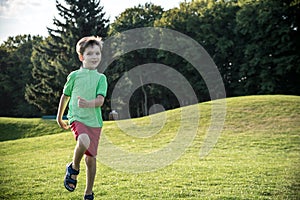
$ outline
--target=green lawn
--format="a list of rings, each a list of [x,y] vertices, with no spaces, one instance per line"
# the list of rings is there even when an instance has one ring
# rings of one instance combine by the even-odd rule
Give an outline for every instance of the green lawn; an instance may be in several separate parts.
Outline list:
[[[132,173],[119,171],[104,164],[99,159],[94,190],[96,199],[109,199],[114,200],[133,199],[223,199],[300,199],[300,96],[269,95],[267,96],[252,96],[227,99],[227,112],[225,124],[217,143],[208,156],[200,160],[199,153],[211,121],[210,116],[211,103],[208,102],[184,108],[192,111],[199,110],[201,114],[198,131],[191,145],[180,158],[166,167],[151,172],[139,173]],[[78,178],[79,183],[75,192],[71,193],[64,189],[63,182],[65,166],[71,159],[75,142],[70,132],[57,131],[57,126],[54,121],[48,121],[37,119],[24,119],[0,118],[0,162],[0,199],[16,199],[20,200],[51,199],[82,199],[85,182],[85,168],[82,162],[81,173]],[[104,129],[104,135],[117,146],[125,150],[135,152],[151,152],[159,149],[170,142],[175,137],[179,118],[182,109],[178,109],[154,115],[153,120],[159,121],[161,116],[165,113],[166,119],[165,126],[157,133],[150,137],[140,138],[129,136],[120,130],[115,122],[105,122]],[[149,124],[149,117],[144,117],[133,121],[140,126]],[[186,123],[186,128],[193,125]],[[109,155],[109,151],[102,152]]]
[[[63,132],[61,128],[58,127],[56,121],[54,120],[48,120],[40,119],[32,118],[34,119],[27,118],[29,119],[19,118],[0,118],[0,142],[3,141],[13,140],[17,139],[33,137],[54,134]]]

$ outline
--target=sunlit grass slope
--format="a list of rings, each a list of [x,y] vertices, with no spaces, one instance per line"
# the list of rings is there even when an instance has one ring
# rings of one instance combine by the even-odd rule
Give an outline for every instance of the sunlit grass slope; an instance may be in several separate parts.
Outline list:
[[[2,118],[4,117],[0,118],[0,141],[14,140],[16,139],[34,137],[53,134],[60,133],[63,131],[57,126],[57,124],[55,120],[48,120],[33,118],[35,119],[13,118]]]
[[[94,191],[97,199],[121,200],[126,199],[192,199],[196,200],[201,199],[300,199],[300,97],[295,96],[272,95],[268,96],[252,96],[227,99],[225,125],[217,143],[208,156],[200,160],[199,153],[211,121],[211,102],[185,107],[191,111],[199,110],[201,114],[198,131],[191,145],[180,158],[168,166],[152,172],[142,173],[131,173],[118,171],[99,162]],[[26,131],[20,133],[17,127],[5,126],[7,134],[20,134],[14,139],[0,142],[0,199],[20,199],[25,200],[46,199],[82,199],[85,182],[85,168],[82,162],[78,186],[75,192],[70,193],[64,189],[63,184],[66,163],[70,161],[75,143],[70,132],[66,132],[38,137],[25,138],[28,134],[39,135],[41,131],[45,134],[50,134],[50,130],[56,130],[56,123],[49,123],[49,127],[44,129],[37,129],[38,124],[43,123],[37,119],[1,119],[1,123],[6,120],[19,122],[10,124],[33,124],[28,129],[30,133]],[[117,146],[128,151],[145,153],[157,150],[168,144],[176,134],[182,110],[178,109],[154,115],[152,120],[159,119],[164,113],[167,119],[161,131],[148,137],[140,138],[128,135],[121,131],[115,122],[105,122],[103,134]],[[150,123],[149,117],[134,119],[134,123],[142,126]],[[193,125],[186,123],[186,127]]]

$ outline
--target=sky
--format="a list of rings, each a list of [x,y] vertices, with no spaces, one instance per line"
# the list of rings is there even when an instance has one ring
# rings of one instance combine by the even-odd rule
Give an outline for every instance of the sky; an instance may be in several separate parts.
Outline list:
[[[58,16],[58,12],[55,5],[55,0],[0,0],[0,42],[6,41],[9,36],[14,36],[22,34],[26,34],[46,36],[48,35],[46,27],[52,27],[53,19]],[[146,2],[150,2],[156,5],[160,5],[164,10],[167,10],[178,6],[184,0],[101,0],[100,3],[102,7],[103,5],[103,10],[106,14],[106,18],[109,18],[112,23],[116,17],[127,8],[131,8],[140,4],[144,5]],[[59,0],[59,2],[64,2],[63,0]]]

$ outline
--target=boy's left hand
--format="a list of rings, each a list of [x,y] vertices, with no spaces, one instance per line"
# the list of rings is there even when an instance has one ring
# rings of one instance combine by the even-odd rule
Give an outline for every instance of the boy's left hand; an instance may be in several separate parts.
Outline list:
[[[78,98],[78,106],[81,108],[89,108],[90,106],[90,102],[85,99],[80,97],[79,95]]]

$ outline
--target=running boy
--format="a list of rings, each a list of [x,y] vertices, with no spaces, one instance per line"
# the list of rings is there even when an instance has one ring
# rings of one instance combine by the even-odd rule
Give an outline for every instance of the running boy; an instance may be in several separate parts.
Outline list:
[[[102,41],[100,37],[89,36],[79,40],[76,46],[77,53],[82,64],[81,68],[70,73],[67,78],[59,104],[58,109],[57,117],[56,119],[59,126],[64,129],[68,129],[70,127],[77,142],[74,151],[72,162],[67,165],[64,183],[65,188],[71,192],[75,190],[77,183],[77,176],[79,173],[80,163],[85,153],[86,173],[86,186],[84,195],[84,199],[89,200],[93,200],[94,198],[93,188],[96,171],[96,158],[98,145],[101,132],[101,128],[103,124],[101,110],[107,90],[107,86],[106,75],[98,73],[97,68],[101,60]],[[68,118],[70,126],[65,123],[62,118],[67,105],[68,103]]]

